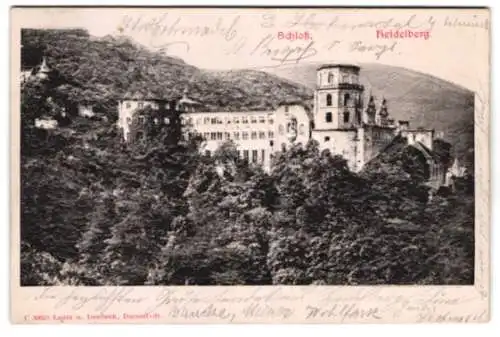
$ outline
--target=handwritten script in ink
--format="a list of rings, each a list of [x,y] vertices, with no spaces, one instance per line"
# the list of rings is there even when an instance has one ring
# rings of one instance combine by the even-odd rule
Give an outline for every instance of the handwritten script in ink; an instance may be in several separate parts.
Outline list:
[[[44,307],[60,312],[82,313],[100,315],[104,317],[122,317],[121,310],[133,308],[149,318],[158,315],[168,320],[208,320],[222,322],[234,322],[256,320],[284,322],[288,321],[315,322],[347,322],[366,321],[375,322],[387,319],[396,319],[403,316],[419,321],[481,321],[487,318],[487,312],[457,312],[456,308],[461,305],[472,303],[477,299],[461,296],[452,296],[444,290],[430,292],[422,291],[412,296],[395,295],[393,290],[384,290],[377,288],[364,288],[360,290],[344,287],[301,287],[299,291],[284,287],[261,287],[241,289],[231,288],[214,288],[170,287],[149,289],[147,297],[139,287],[67,288],[43,288],[31,299],[35,302],[43,302]]]
[[[180,56],[195,52],[193,46],[210,38],[210,48],[218,48],[225,56],[249,56],[267,60],[267,66],[278,66],[286,64],[295,64],[309,60],[329,59],[337,52],[350,53],[354,59],[362,57],[378,61],[392,54],[400,54],[400,45],[414,43],[415,39],[404,39],[398,38],[374,40],[376,31],[392,32],[409,30],[428,35],[438,27],[445,27],[449,29],[489,29],[489,20],[471,16],[459,17],[449,16],[439,19],[431,15],[409,14],[375,20],[366,15],[337,15],[321,13],[293,13],[289,15],[263,14],[254,14],[250,16],[234,15],[214,15],[202,22],[198,22],[197,17],[184,14],[164,12],[152,17],[140,15],[124,15],[118,29],[121,34],[140,34],[143,42],[151,48],[165,54]],[[282,37],[295,36],[300,33],[308,39],[287,39]]]

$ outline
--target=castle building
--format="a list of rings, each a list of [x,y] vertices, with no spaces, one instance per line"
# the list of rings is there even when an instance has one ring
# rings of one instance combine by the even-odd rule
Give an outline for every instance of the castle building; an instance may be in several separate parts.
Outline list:
[[[48,66],[47,61],[45,55],[43,58],[42,56],[41,64],[36,66],[36,67],[31,68],[27,68],[21,69],[21,73],[20,78],[21,84],[23,84],[34,79],[44,80],[48,79],[52,71],[52,69]]]
[[[316,88],[312,102],[292,101],[281,102],[275,109],[267,111],[251,111],[211,112],[203,111],[201,103],[188,98],[186,90],[181,98],[168,101],[159,99],[148,94],[128,95],[118,105],[119,116],[118,123],[122,129],[125,142],[130,140],[130,126],[134,118],[134,112],[148,105],[154,110],[163,104],[179,113],[188,134],[198,134],[204,138],[203,151],[208,154],[216,150],[224,141],[232,140],[237,144],[240,156],[250,162],[263,165],[266,169],[270,168],[273,153],[283,150],[294,144],[305,144],[312,138],[319,143],[320,149],[326,149],[345,158],[351,170],[359,171],[390,144],[398,134],[408,139],[408,145],[416,148],[423,153],[435,182],[444,180],[444,170],[432,154],[435,135],[433,130],[417,129],[410,129],[408,121],[395,121],[389,117],[388,102],[384,97],[378,106],[374,96],[369,93],[366,107],[364,103],[365,95],[364,88],[359,79],[360,67],[348,64],[327,64],[318,68]],[[139,116],[143,121],[146,116]]]

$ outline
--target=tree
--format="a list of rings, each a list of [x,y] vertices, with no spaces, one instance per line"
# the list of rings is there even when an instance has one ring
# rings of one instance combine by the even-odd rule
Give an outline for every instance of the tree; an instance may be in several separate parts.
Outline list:
[[[98,205],[93,213],[89,218],[86,231],[84,232],[76,246],[80,256],[78,263],[85,269],[85,275],[81,276],[83,282],[88,285],[103,285],[107,276],[107,269],[108,265],[101,258],[102,253],[106,247],[106,243],[111,237],[111,230],[114,224],[120,221],[121,217],[118,213],[115,198],[111,195],[102,197],[97,203]]]
[[[268,264],[272,270],[273,282],[277,284],[283,283],[300,284],[320,283],[324,282],[341,284],[344,279],[339,279],[339,275],[346,275],[351,261],[343,261],[344,257],[337,254],[345,250],[355,238],[360,228],[375,219],[363,218],[374,214],[362,198],[366,195],[365,182],[348,169],[346,161],[339,156],[332,156],[329,151],[320,152],[316,142],[312,141],[305,146],[299,143],[287,151],[279,153],[275,159],[272,175],[278,194],[279,201],[272,228]]]

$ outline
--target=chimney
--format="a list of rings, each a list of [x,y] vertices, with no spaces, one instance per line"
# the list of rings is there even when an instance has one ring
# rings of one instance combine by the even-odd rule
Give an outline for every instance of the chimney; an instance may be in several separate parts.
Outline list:
[[[409,126],[409,121],[405,120],[399,120],[398,122],[398,126],[401,131],[405,131],[408,130]]]

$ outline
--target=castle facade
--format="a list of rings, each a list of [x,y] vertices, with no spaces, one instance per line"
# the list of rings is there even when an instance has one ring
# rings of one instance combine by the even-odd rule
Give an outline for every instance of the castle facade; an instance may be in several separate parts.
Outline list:
[[[132,140],[130,125],[137,118],[145,122],[149,116],[136,116],[135,112],[147,106],[154,110],[164,103],[167,109],[173,109],[179,113],[186,130],[186,136],[197,134],[204,138],[203,150],[208,154],[214,151],[225,141],[232,140],[237,144],[240,156],[255,164],[260,164],[269,170],[273,153],[280,151],[298,143],[306,144],[312,138],[319,143],[320,149],[327,149],[344,157],[352,171],[360,171],[366,163],[375,157],[399,135],[406,138],[409,146],[413,146],[424,153],[428,161],[432,178],[438,186],[444,178],[445,169],[433,160],[432,152],[435,135],[433,130],[411,129],[408,121],[395,121],[390,118],[386,100],[382,99],[377,106],[373,96],[369,94],[368,103],[364,102],[365,90],[359,79],[360,67],[348,64],[328,64],[317,68],[316,88],[312,102],[289,101],[280,103],[274,110],[264,111],[207,112],[200,108],[203,105],[189,98],[186,90],[183,97],[174,101],[167,101],[141,94],[129,95],[123,98],[118,107],[119,115],[118,123],[125,141]],[[155,123],[159,122],[155,116]],[[160,122],[169,123],[165,120]]]

